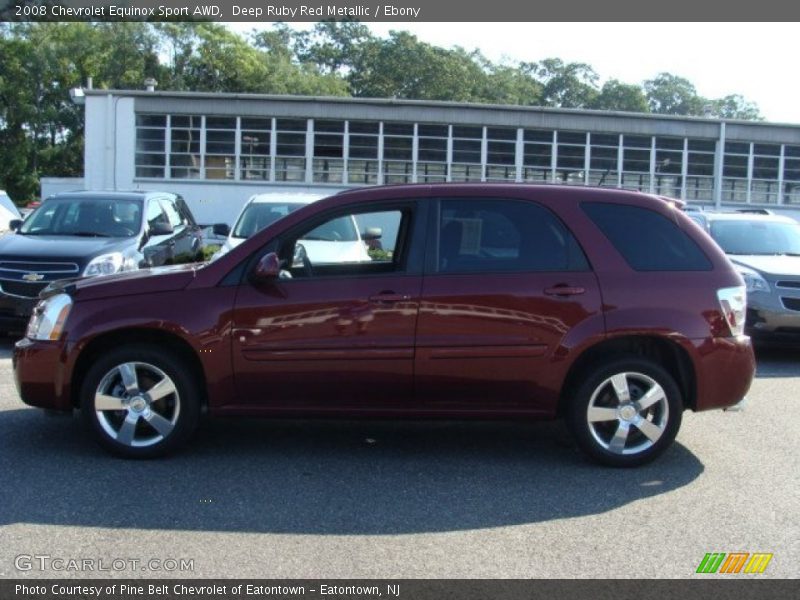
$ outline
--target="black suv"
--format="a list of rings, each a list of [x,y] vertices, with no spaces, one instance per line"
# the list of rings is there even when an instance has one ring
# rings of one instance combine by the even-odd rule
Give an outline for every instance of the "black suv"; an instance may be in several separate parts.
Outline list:
[[[49,197],[24,221],[11,222],[15,233],[0,237],[0,331],[17,332],[23,330],[42,289],[55,280],[88,276],[105,275],[146,267],[199,260],[202,256],[201,230],[181,196],[164,192],[114,192],[80,191],[59,194]]]

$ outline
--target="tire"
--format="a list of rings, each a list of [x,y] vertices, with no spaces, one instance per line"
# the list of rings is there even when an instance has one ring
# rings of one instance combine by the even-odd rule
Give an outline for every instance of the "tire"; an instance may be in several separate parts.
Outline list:
[[[638,357],[626,357],[612,360],[590,371],[579,386],[566,411],[567,422],[578,445],[585,454],[595,461],[611,467],[636,467],[654,460],[672,444],[680,427],[684,406],[680,390],[673,377],[663,368],[651,360]]]
[[[200,391],[185,363],[172,353],[154,346],[137,344],[118,348],[100,356],[89,369],[81,387],[80,397],[83,420],[101,446],[112,453],[127,458],[153,458],[171,453],[184,444],[195,430],[199,419]]]

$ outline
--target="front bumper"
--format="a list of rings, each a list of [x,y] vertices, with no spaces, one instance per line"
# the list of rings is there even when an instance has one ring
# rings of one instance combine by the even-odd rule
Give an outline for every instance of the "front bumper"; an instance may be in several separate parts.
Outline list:
[[[750,305],[747,311],[746,330],[749,335],[757,339],[768,339],[792,341],[800,342],[800,312],[790,310],[784,308],[762,307]]]
[[[67,358],[65,342],[37,341],[24,338],[15,344],[12,362],[15,384],[22,401],[31,406],[61,411],[67,411],[72,409],[69,380],[66,376],[67,370],[66,366]]]
[[[15,296],[11,296],[0,292],[0,332],[23,333],[34,308],[38,302],[40,298],[26,298]]]

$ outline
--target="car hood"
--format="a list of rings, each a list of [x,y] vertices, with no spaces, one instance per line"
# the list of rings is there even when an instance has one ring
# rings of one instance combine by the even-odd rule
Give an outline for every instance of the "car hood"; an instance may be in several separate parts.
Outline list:
[[[112,238],[90,237],[60,236],[45,236],[10,234],[0,238],[0,259],[20,258],[41,260],[45,259],[62,260],[71,259],[79,261],[88,257],[115,251],[130,246],[133,242],[133,238]]]
[[[150,294],[183,289],[194,279],[196,270],[202,268],[202,264],[182,264],[130,271],[106,276],[100,276],[58,281],[47,288],[44,293],[49,295],[65,289],[70,294],[78,301],[91,300],[111,297],[141,294]]]
[[[729,259],[736,265],[741,265],[755,270],[761,273],[773,275],[789,275],[800,276],[800,257],[795,256],[773,255],[728,255]]]

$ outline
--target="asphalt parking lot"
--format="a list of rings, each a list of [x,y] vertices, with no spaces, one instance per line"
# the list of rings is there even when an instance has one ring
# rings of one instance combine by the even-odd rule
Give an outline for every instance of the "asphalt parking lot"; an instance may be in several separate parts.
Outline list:
[[[707,552],[767,552],[775,555],[762,577],[800,576],[800,453],[800,351],[773,349],[758,353],[758,373],[743,413],[687,413],[676,444],[656,463],[636,470],[613,470],[586,463],[559,423],[404,423],[230,420],[206,422],[187,451],[166,460],[142,462],[107,457],[85,434],[78,418],[52,418],[22,404],[15,391],[10,368],[11,340],[0,338],[0,577],[140,577],[411,578],[695,578],[695,569]],[[94,560],[95,570],[73,571],[70,560]],[[193,561],[186,571],[167,570],[182,561]],[[98,572],[100,559],[108,571]]]

